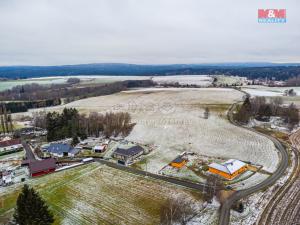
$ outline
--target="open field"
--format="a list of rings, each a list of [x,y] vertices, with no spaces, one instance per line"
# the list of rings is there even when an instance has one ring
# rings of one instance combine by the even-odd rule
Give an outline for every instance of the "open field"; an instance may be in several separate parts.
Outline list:
[[[241,100],[243,95],[241,92],[231,89],[209,88],[194,89],[194,88],[185,89],[171,88],[150,88],[127,91],[111,95],[84,99],[70,103],[66,107],[76,107],[79,111],[87,113],[93,111],[99,112],[116,111],[127,111],[132,115],[133,121],[137,123],[130,135],[126,139],[143,144],[150,144],[154,146],[155,150],[144,158],[143,164],[139,165],[141,168],[156,173],[178,155],[184,151],[192,151],[204,155],[218,157],[222,159],[235,158],[257,164],[262,165],[264,170],[271,172],[275,170],[279,159],[273,143],[266,138],[245,129],[234,126],[227,121],[226,114],[226,110],[233,102]],[[209,119],[203,119],[204,107],[210,108],[211,112]],[[46,109],[49,110],[61,110],[64,106]]]
[[[30,185],[34,186],[48,203],[56,218],[56,224],[124,224],[128,225],[133,224],[159,224],[159,217],[160,207],[167,198],[173,197],[181,195],[200,204],[202,202],[200,194],[162,182],[147,179],[111,168],[105,166],[97,163],[91,164],[60,172],[31,180]],[[0,222],[14,205],[20,186],[8,187],[5,192],[0,192],[0,198],[4,207],[0,209]]]
[[[204,87],[210,86],[212,84],[213,78],[213,77],[206,75],[176,75],[172,76],[156,76],[152,78],[153,80],[154,81],[161,85],[163,84],[170,83],[175,83],[177,82],[181,85],[196,85]]]
[[[251,85],[249,86],[242,86],[242,90],[243,90],[254,96],[270,96],[268,97],[277,96],[283,96],[285,90],[292,89],[298,94],[296,95],[300,95],[300,87],[270,87],[258,85]]]
[[[6,90],[18,85],[22,85],[34,83],[37,83],[41,85],[47,85],[54,84],[65,83],[67,80],[67,78],[57,77],[59,78],[46,77],[48,78],[36,78],[28,79],[14,80],[4,81],[0,81],[0,91]]]

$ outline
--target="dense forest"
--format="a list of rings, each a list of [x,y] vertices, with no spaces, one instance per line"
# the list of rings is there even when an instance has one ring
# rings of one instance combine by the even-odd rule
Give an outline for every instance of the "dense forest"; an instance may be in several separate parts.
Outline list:
[[[283,80],[300,75],[300,64],[283,64],[261,63],[237,63],[225,64],[227,63],[219,64],[184,64],[162,65],[146,65],[124,64],[113,63],[109,64],[102,64],[71,65],[65,66],[22,66],[0,67],[0,77],[11,79],[37,77],[55,76],[86,75],[149,75],[153,76],[158,75],[194,74],[214,75],[221,74],[247,77],[251,79],[258,78],[270,78],[274,77],[278,80]]]
[[[73,138],[73,140],[77,140],[79,138],[84,139],[88,136],[95,136],[104,135],[105,137],[118,136],[127,136],[131,131],[135,124],[131,122],[131,118],[129,114],[121,112],[115,113],[108,113],[102,114],[96,113],[92,113],[88,115],[83,114],[79,114],[77,110],[73,108],[65,108],[62,113],[54,112],[47,113],[47,114],[43,112],[35,114],[34,119],[34,125],[38,127],[46,128],[48,132],[47,137],[47,141],[53,141],[60,140],[66,138]]]

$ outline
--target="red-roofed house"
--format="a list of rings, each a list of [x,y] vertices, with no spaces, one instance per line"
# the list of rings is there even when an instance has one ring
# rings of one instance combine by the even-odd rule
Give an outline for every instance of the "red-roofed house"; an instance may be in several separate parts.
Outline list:
[[[30,174],[33,178],[34,177],[45,175],[54,172],[56,168],[56,160],[53,158],[49,158],[49,159],[33,161],[29,163],[29,168]]]
[[[20,139],[10,139],[12,140],[8,140],[0,141],[0,155],[3,154],[9,153],[11,152],[15,152],[23,150],[23,146]]]

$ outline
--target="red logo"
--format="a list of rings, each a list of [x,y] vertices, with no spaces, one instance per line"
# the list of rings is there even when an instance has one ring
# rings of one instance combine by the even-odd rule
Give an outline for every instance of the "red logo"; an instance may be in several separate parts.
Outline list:
[[[258,22],[263,23],[285,23],[286,21],[286,9],[258,9]]]

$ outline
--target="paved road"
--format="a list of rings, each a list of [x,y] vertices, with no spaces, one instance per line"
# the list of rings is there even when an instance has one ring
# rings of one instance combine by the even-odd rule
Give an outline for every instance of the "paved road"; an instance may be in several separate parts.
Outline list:
[[[161,175],[155,174],[125,166],[101,159],[97,158],[95,158],[95,161],[99,162],[108,166],[128,172],[139,175],[146,176],[156,179],[171,183],[195,190],[200,191],[198,192],[203,192],[208,190],[208,186],[206,184],[190,182],[181,180],[174,178]]]
[[[247,189],[235,192],[232,196],[227,199],[221,206],[220,211],[219,221],[219,225],[228,225],[230,221],[230,210],[235,202],[239,201],[240,199],[244,198],[253,193],[263,189],[275,183],[284,173],[288,166],[288,158],[289,160],[288,154],[286,150],[278,140],[272,137],[258,132],[253,129],[249,128],[245,128],[266,137],[272,141],[277,149],[281,157],[281,160],[279,165],[276,171],[269,177],[261,183]],[[239,124],[236,124],[232,119],[232,111],[235,106],[236,105],[232,105],[231,109],[229,110],[228,115],[229,119],[234,125],[239,126]]]
[[[35,156],[34,155],[30,146],[24,141],[22,141],[22,144],[26,152],[26,159],[29,160],[36,160]]]

